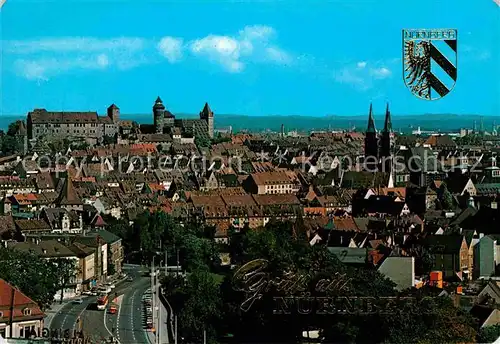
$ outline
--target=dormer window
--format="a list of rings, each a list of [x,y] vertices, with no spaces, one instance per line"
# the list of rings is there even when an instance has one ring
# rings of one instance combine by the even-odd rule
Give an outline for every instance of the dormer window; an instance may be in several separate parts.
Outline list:
[[[30,308],[27,308],[23,309],[23,315],[26,316],[30,316],[31,314],[31,310]]]
[[[0,318],[4,317],[3,316],[3,312],[1,310],[0,312]]]

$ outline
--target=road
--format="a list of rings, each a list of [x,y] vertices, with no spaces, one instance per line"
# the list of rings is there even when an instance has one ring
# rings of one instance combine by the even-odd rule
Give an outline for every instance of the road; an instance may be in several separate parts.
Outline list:
[[[150,278],[146,277],[139,278],[141,279],[136,280],[133,286],[123,294],[123,299],[117,315],[108,315],[108,323],[111,323],[112,327],[117,329],[116,336],[120,343],[127,344],[140,343],[138,344],[148,343],[145,330],[144,330],[142,297],[144,293],[150,286]]]
[[[142,293],[138,296],[139,290],[146,290],[149,286],[150,278],[141,276],[141,267],[137,266],[127,268],[126,273],[135,279],[131,282],[127,281],[120,283],[112,292],[110,298],[114,298],[114,294],[120,295],[124,295],[122,306],[120,309],[120,317],[123,317],[121,308],[125,305],[126,309],[128,301],[134,294],[134,308],[137,303],[137,296],[138,298],[139,308],[138,312],[125,311],[124,313],[133,319],[133,323],[124,321],[118,325],[124,329],[117,328],[117,321],[118,315],[105,314],[105,312],[97,310],[96,305],[97,297],[87,297],[82,304],[69,303],[63,307],[59,313],[55,316],[50,325],[51,329],[81,329],[92,338],[99,340],[107,339],[111,336],[110,332],[114,332],[115,335],[123,337],[124,341],[119,340],[122,343],[145,343],[144,331],[142,325],[142,317],[140,305]],[[134,341],[132,334],[136,336],[139,341]],[[81,321],[77,326],[77,320],[79,317]],[[106,316],[106,326],[103,322]],[[139,336],[139,329],[142,336]],[[132,338],[127,338],[132,335]]]
[[[83,314],[87,308],[96,302],[97,298],[95,297],[88,297],[83,299],[83,303],[79,304],[71,302],[68,302],[53,319],[51,325],[50,324],[51,329],[60,329],[64,330],[69,329],[75,329],[77,324],[77,319],[82,317]]]

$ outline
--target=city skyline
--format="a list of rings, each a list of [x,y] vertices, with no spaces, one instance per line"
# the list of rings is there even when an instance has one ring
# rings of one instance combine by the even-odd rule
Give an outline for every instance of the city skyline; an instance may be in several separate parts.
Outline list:
[[[37,107],[58,111],[97,111],[102,114],[111,103],[116,103],[124,114],[148,114],[157,96],[161,96],[167,108],[174,113],[198,113],[207,101],[216,114],[257,115],[366,115],[370,101],[379,114],[389,101],[393,116],[435,113],[476,114],[487,116],[500,114],[498,68],[499,48],[494,43],[500,39],[500,33],[494,29],[499,18],[500,8],[492,0],[478,3],[443,1],[433,4],[433,9],[414,17],[409,6],[391,0],[382,2],[368,1],[345,4],[338,2],[303,4],[293,1],[264,1],[251,4],[247,2],[221,1],[210,3],[168,1],[137,4],[123,1],[119,7],[111,2],[101,3],[78,1],[48,3],[8,0],[1,9],[2,87],[0,115],[21,115]],[[458,29],[458,80],[455,89],[443,99],[431,102],[421,100],[412,95],[402,81],[402,42],[401,33],[403,28],[446,28]],[[481,24],[470,20],[470,16],[481,17]],[[378,30],[372,35],[374,24]],[[78,17],[67,14],[78,13]]]

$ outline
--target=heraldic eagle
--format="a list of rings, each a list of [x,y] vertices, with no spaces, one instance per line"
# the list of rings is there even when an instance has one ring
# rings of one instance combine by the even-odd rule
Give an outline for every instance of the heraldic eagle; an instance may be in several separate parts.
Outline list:
[[[405,41],[405,81],[406,83],[413,93],[423,98],[430,98],[429,87],[429,81],[428,79],[430,71],[430,43],[427,41],[421,41],[417,43],[414,41]]]

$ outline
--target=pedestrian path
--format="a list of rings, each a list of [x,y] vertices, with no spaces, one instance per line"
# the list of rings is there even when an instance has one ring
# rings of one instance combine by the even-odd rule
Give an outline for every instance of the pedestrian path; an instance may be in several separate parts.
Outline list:
[[[72,298],[64,299],[62,303],[58,301],[56,301],[51,305],[49,309],[45,311],[46,316],[44,320],[44,327],[46,328],[50,328],[50,325],[55,316],[67,305],[74,300],[77,299],[81,298],[81,296],[77,296]]]

